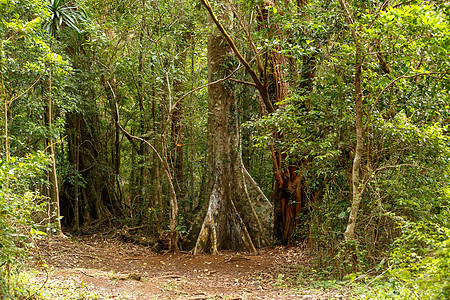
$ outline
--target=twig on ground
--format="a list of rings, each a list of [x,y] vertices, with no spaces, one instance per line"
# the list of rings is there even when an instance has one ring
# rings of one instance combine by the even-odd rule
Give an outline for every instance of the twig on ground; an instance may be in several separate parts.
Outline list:
[[[163,276],[155,277],[153,278],[160,279],[179,279],[183,278],[182,276],[178,275],[167,275]]]
[[[95,278],[95,276],[88,274],[81,270],[78,270],[79,272],[86,276],[90,277]]]
[[[231,257],[223,261],[226,263],[233,261],[242,260],[250,260],[250,258],[242,256],[235,256]]]

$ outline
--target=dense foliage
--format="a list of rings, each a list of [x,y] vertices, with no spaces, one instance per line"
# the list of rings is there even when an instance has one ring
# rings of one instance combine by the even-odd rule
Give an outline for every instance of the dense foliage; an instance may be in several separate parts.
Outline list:
[[[309,36],[307,55],[314,55],[318,59],[314,91],[305,95],[302,90],[291,94],[283,109],[252,124],[264,133],[256,139],[261,146],[280,143],[288,156],[302,155],[310,158],[304,172],[311,173],[309,187],[313,189],[324,182],[325,189],[322,201],[311,204],[310,246],[327,272],[353,272],[377,266],[377,270],[386,267],[387,253],[391,253],[388,265],[393,280],[386,297],[415,297],[433,299],[448,295],[448,273],[449,175],[449,138],[448,133],[449,107],[448,46],[449,23],[448,6],[430,3],[414,3],[406,6],[398,5],[380,11],[379,7],[353,7],[353,24],[346,28],[340,23],[329,21],[343,18],[340,3],[328,3],[326,12],[319,3],[305,9],[304,13],[315,11],[314,16],[295,23],[289,15],[285,23],[289,34],[303,30]],[[363,46],[362,76],[365,141],[361,168],[363,193],[356,247],[341,241],[350,209],[349,200],[352,188],[350,183],[351,163],[355,149],[355,124],[352,86],[354,63],[353,58],[357,47],[352,39],[352,29]],[[283,140],[273,140],[273,129],[283,133]],[[349,248],[354,254],[348,257]]]

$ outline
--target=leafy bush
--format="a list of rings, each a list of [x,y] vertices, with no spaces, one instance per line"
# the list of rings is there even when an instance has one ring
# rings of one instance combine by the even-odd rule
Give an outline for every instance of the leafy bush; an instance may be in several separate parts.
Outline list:
[[[450,299],[450,231],[449,222],[450,211],[448,207],[443,215],[443,219],[446,223],[445,225],[429,222],[406,222],[402,225],[403,235],[397,239],[390,260],[392,264],[386,280],[372,290],[370,294],[365,297],[369,299]]]
[[[40,195],[37,190],[44,183],[41,177],[42,173],[48,162],[48,158],[43,152],[39,152],[20,158],[11,157],[9,160],[0,160],[0,250],[0,294],[9,295],[9,291],[10,281],[14,270],[18,268],[23,260],[26,256],[26,249],[30,242],[29,237],[38,234],[43,233],[33,227],[34,223],[32,220],[34,214],[38,213],[43,211],[45,203],[39,204]]]
[[[405,234],[396,241],[397,245],[392,254],[391,259],[394,267],[390,273],[392,277],[391,281],[393,282],[392,293],[403,296],[399,298],[412,298],[417,295],[420,299],[448,299],[450,295],[450,228],[434,223],[407,223],[403,225]]]

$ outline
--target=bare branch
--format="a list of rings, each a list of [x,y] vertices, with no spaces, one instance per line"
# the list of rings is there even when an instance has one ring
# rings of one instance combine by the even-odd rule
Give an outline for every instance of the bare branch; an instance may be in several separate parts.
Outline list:
[[[260,57],[259,57],[257,48],[253,40],[247,27],[242,20],[239,15],[236,9],[233,6],[233,10],[234,14],[237,18],[241,26],[244,31],[245,35],[247,36],[248,42],[250,45],[256,57],[257,64],[258,70],[262,75],[263,71],[263,66]],[[255,87],[257,86],[255,85],[254,85]]]
[[[349,10],[345,1],[346,0],[338,0],[344,13],[344,16],[350,28],[355,44],[357,47],[361,47],[359,39],[359,36],[356,31],[354,27],[355,23],[353,19],[352,15]]]
[[[428,168],[421,166],[413,164],[399,164],[397,165],[389,165],[381,167],[375,170],[374,173],[378,173],[383,170],[388,169],[398,168],[403,167],[412,167],[420,169],[424,169],[429,170]]]
[[[232,76],[239,70],[244,66],[240,66],[237,68],[226,77],[217,80],[213,82],[208,83],[193,89],[183,95],[178,99],[175,102],[170,109],[169,116],[170,117],[172,111],[177,105],[177,104],[191,94],[199,90],[209,86],[212,85],[231,79]]]
[[[117,102],[116,96],[112,87],[109,82],[108,80],[107,83],[111,90],[113,96],[116,113],[116,123],[119,128],[124,134],[128,139],[133,139],[138,140],[145,143],[147,145],[152,149],[162,164],[164,164],[164,162],[158,151],[156,149],[151,143],[144,139],[140,137],[132,135],[125,129],[120,125],[120,117]]]

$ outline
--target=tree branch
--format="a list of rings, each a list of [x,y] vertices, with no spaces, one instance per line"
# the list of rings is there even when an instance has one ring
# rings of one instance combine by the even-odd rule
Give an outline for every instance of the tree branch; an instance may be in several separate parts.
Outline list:
[[[127,138],[128,139],[134,144],[132,141],[134,138],[134,140],[138,140],[145,143],[146,144],[153,150],[156,155],[158,159],[163,164],[164,162],[158,151],[156,149],[151,143],[141,137],[135,136],[131,134],[125,129],[120,125],[120,117],[117,102],[117,100],[113,89],[108,80],[107,83],[110,88],[113,95],[115,109],[116,111],[116,123],[119,128]]]
[[[230,78],[230,81],[237,82],[235,83],[240,83],[242,84],[251,86],[256,88],[257,87],[256,84],[252,83],[253,82],[244,81],[234,78]]]
[[[235,54],[241,63],[242,63],[254,82],[256,87],[260,93],[264,103],[268,112],[271,113],[275,112],[272,104],[270,101],[267,90],[264,85],[259,79],[257,75],[251,67],[249,63],[245,59],[237,48],[233,40],[226,30],[217,18],[214,13],[211,6],[210,2],[207,0],[201,0],[208,12],[211,18],[216,25],[219,30],[225,38]]]
[[[260,73],[261,75],[263,72],[263,66],[260,58],[258,55],[257,47],[256,46],[249,32],[247,27],[242,20],[234,7],[233,8],[234,13],[237,18],[247,37],[249,43],[256,57],[256,59],[258,70]]]

